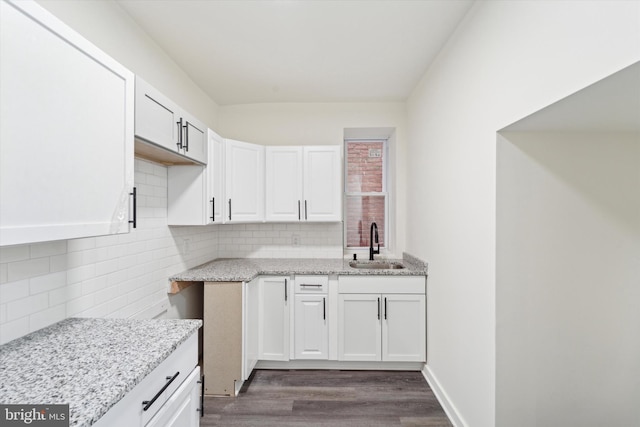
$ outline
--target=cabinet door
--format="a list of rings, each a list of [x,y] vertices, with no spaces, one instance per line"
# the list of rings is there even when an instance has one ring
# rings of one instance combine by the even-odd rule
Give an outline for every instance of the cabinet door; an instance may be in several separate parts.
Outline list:
[[[207,223],[223,223],[223,213],[224,197],[222,193],[224,175],[223,171],[224,139],[213,131],[209,129],[208,134],[209,145],[208,150],[207,177],[208,181],[207,212]]]
[[[0,246],[129,232],[130,193],[133,187],[134,97],[134,75],[129,71],[34,2],[3,2],[0,8]]]
[[[207,128],[204,124],[183,111],[182,116],[183,121],[182,138],[183,138],[180,152],[186,156],[203,164],[207,164],[207,152],[208,145]]]
[[[409,294],[384,294],[383,298],[382,341],[382,360],[387,361],[400,361],[405,362],[414,361],[419,362],[426,361],[426,314],[425,295]]]
[[[295,295],[294,323],[294,353],[296,359],[328,359],[328,338],[327,303],[327,295]]]
[[[266,211],[265,216],[267,221],[299,221],[302,216],[302,189],[303,164],[302,147],[266,147],[265,151],[266,165]]]
[[[340,294],[338,301],[338,359],[345,361],[381,361],[381,296],[377,294]]]
[[[136,75],[135,82],[135,133],[136,137],[160,146],[172,151],[178,151],[179,135],[183,131],[179,107],[159,91]]]
[[[225,186],[226,208],[225,222],[260,222],[264,220],[264,147],[257,145],[231,140],[226,140],[225,149]]]
[[[259,288],[259,358],[262,360],[289,360],[289,333],[290,299],[291,292],[289,280],[283,277],[274,277],[272,278],[261,278]]]
[[[342,195],[342,173],[341,150],[339,146],[320,146],[316,147],[304,147],[304,204],[303,208],[304,218],[309,221],[340,221],[342,217],[342,209],[341,205]]]
[[[200,369],[198,365],[187,378],[173,394],[154,417],[150,420],[146,427],[196,427],[200,425],[200,388],[199,384],[200,376]]]

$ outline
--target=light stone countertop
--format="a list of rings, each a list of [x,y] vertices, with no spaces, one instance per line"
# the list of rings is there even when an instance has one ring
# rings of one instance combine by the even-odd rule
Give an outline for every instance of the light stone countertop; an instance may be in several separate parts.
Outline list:
[[[401,262],[406,268],[389,270],[356,269],[349,265],[350,259],[276,259],[256,258],[218,259],[190,269],[171,277],[169,281],[178,282],[182,281],[187,282],[248,282],[260,275],[288,275],[293,274],[304,275],[378,275],[401,276],[427,276],[427,264],[417,258],[405,253],[402,260],[394,259],[377,259],[377,261]],[[359,262],[370,262],[366,261],[359,260]]]
[[[0,404],[70,404],[70,426],[91,426],[174,351],[182,343],[202,326],[202,320],[157,320],[69,318],[0,346]]]

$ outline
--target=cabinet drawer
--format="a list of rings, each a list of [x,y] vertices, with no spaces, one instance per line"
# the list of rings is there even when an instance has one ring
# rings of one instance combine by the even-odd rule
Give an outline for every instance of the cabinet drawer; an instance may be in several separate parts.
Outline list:
[[[198,358],[198,334],[194,333],[149,374],[102,417],[94,426],[101,427],[106,427],[118,425],[146,425],[187,378],[197,364]],[[157,395],[156,399],[145,412],[142,401],[151,401]],[[174,376],[175,378],[161,394],[160,391],[168,382]]]
[[[370,294],[377,293],[387,293],[400,294],[404,293],[419,294],[426,294],[426,280],[424,276],[371,276],[363,275],[361,276],[351,275],[349,276],[339,276],[338,283],[338,291],[340,294],[351,293],[351,294],[364,293]]]
[[[328,276],[295,276],[295,294],[316,293],[323,293],[323,294],[328,292]]]

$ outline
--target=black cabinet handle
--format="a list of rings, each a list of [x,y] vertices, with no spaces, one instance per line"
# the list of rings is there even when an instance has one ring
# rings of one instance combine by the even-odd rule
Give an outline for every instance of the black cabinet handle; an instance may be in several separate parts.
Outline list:
[[[377,308],[378,310],[377,315],[377,319],[380,320],[380,299],[378,296],[377,301]]]
[[[184,147],[186,152],[190,151],[189,150],[189,122],[187,121],[184,122],[186,123],[184,127],[185,133],[185,143]]]
[[[307,200],[304,201],[305,211],[305,220],[307,220]]]
[[[229,208],[229,212],[228,217],[231,222],[232,215],[231,211],[232,203],[230,198],[228,202]]]
[[[143,401],[142,404],[145,405],[143,409],[143,411],[147,411],[153,404],[158,398],[169,386],[178,376],[180,372],[179,371],[172,377],[166,377],[168,381],[167,382],[150,401]]]
[[[203,374],[200,381],[198,381],[201,385],[200,407],[199,412],[200,410],[200,417],[204,417],[204,405],[205,385],[205,377]]]
[[[183,147],[183,139],[182,135],[183,127],[183,120],[181,117],[180,119],[177,123],[178,129],[178,141],[177,143],[178,149],[182,149]]]
[[[384,301],[384,318],[386,321],[387,317],[387,299],[385,296]]]
[[[326,320],[326,299],[327,298],[323,297],[323,320]]]
[[[128,223],[133,224],[133,226],[134,230],[137,226],[137,191],[136,187],[133,187],[132,193],[128,193],[133,197],[133,219],[128,221]]]
[[[298,200],[298,217],[300,221],[301,219],[301,202],[302,201]]]
[[[211,218],[212,222],[215,222],[215,197],[213,197],[211,203],[212,201],[212,214]]]
[[[289,281],[286,279],[284,279],[284,291],[285,301],[289,300],[288,299],[287,282]]]
[[[315,287],[320,288],[323,286],[320,284],[300,284],[301,287]]]

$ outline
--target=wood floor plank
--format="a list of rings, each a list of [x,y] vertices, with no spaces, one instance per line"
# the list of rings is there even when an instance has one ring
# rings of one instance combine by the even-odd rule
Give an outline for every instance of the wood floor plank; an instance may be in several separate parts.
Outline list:
[[[215,426],[306,427],[312,426],[353,427],[415,427],[419,426],[438,427],[448,427],[452,426],[420,372],[382,371],[262,370],[258,370],[237,398],[205,398],[205,415],[201,420],[201,427]]]

